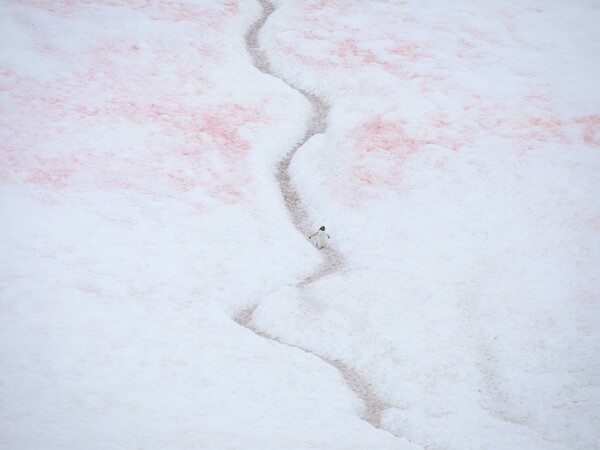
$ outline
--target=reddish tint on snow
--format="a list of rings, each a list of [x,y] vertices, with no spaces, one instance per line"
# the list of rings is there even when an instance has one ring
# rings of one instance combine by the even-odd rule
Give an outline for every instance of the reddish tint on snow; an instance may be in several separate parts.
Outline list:
[[[448,118],[448,115],[445,113],[440,113],[433,117],[432,121],[432,125],[437,128],[445,128],[452,124],[451,123]]]
[[[242,139],[239,135],[239,129],[244,125],[252,123],[265,122],[261,117],[262,112],[253,108],[249,108],[243,105],[235,104],[226,104],[224,105],[218,105],[203,109],[200,115],[202,125],[200,130],[211,136],[216,143],[220,144],[220,150],[222,154],[230,158],[238,158],[246,154],[250,146],[248,142]]]
[[[424,141],[411,138],[404,133],[405,120],[387,121],[380,118],[376,118],[359,126],[354,132],[353,135],[356,144],[361,151],[381,153],[379,152],[391,153],[393,150],[396,157],[400,156],[403,160],[409,154],[417,150],[420,146],[424,144]]]
[[[372,186],[389,186],[397,188],[400,181],[399,177],[403,165],[407,157],[420,149],[427,142],[408,136],[405,131],[405,121],[400,119],[394,121],[376,118],[357,127],[350,135],[350,141],[356,152],[352,166],[352,173],[363,185]]]
[[[575,119],[575,123],[583,126],[583,140],[587,145],[600,146],[600,116],[596,115],[592,115],[590,116],[586,116]]]
[[[289,46],[283,48],[286,53],[294,56],[302,65],[318,69],[329,68],[334,68],[340,65],[328,58],[317,58],[305,55],[298,54],[296,48]]]
[[[350,67],[364,63],[371,63],[377,60],[370,50],[361,50],[354,39],[346,39],[339,43],[338,47],[333,54],[340,57],[344,63],[343,67]]]
[[[119,0],[8,0],[21,5],[26,5],[45,10],[57,16],[68,17],[76,13],[80,13],[81,9],[89,8],[95,5],[104,6],[112,6],[118,8],[124,7],[145,14],[152,19],[176,22],[200,22],[211,25],[211,27],[218,28],[219,17],[234,16],[239,14],[239,4],[235,1],[229,1],[223,4],[222,10],[216,13],[211,10],[207,10],[201,7],[201,3],[197,4],[176,0],[130,0],[125,3]]]
[[[497,39],[493,37],[492,33],[482,31],[471,26],[461,25],[461,29],[464,33],[469,35],[473,40],[477,42],[484,41],[490,44],[496,45],[499,43]]]
[[[592,146],[600,146],[600,116],[587,116],[572,118],[548,117],[541,118],[539,117],[530,118],[523,123],[517,134],[522,139],[527,141],[548,142],[553,142],[565,144],[572,144],[573,138],[569,138],[567,132],[567,128],[575,125],[581,127],[581,140],[585,145]]]
[[[389,53],[393,55],[400,56],[404,57],[413,62],[429,57],[424,50],[424,46],[412,43],[404,43],[397,46],[390,50]]]
[[[31,132],[25,134],[14,131],[19,137],[10,148],[0,148],[1,180],[30,183],[61,188],[69,186],[93,185],[107,189],[131,189],[147,192],[168,191],[167,187],[185,192],[200,186],[206,191],[227,201],[239,201],[243,191],[235,184],[248,185],[244,159],[250,149],[250,143],[239,134],[242,127],[267,123],[262,109],[230,102],[205,106],[189,104],[188,92],[171,89],[167,94],[153,87],[153,76],[142,71],[129,78],[121,78],[110,64],[104,64],[102,76],[96,65],[83,74],[74,73],[68,80],[37,82],[24,77],[17,77],[10,71],[4,71],[4,90],[10,93],[13,106],[12,117],[16,120],[20,117],[27,117]],[[148,133],[136,146],[136,151],[118,141],[105,148],[96,147],[92,141],[88,145],[79,130],[95,133],[112,124],[122,127],[128,123],[133,123],[160,130],[159,135],[171,136],[173,143],[164,147],[156,145]],[[60,134],[71,135],[82,141],[69,150],[55,144],[63,139]],[[220,173],[206,173],[215,155],[224,162]],[[166,160],[170,167],[189,167],[185,173],[164,166]],[[105,75],[111,76],[110,87],[105,86]],[[4,133],[10,133],[12,123],[8,122]],[[202,88],[202,79],[195,79],[198,89]],[[105,98],[95,93],[105,91]]]
[[[526,120],[523,127],[519,131],[517,134],[520,138],[526,141],[534,141],[542,143],[551,142],[569,143],[568,139],[564,131],[565,122],[558,118],[543,118],[535,117]]]
[[[58,157],[47,160],[39,157],[34,157],[35,164],[29,163],[29,176],[27,181],[34,184],[51,185],[57,187],[62,187],[66,185],[68,180],[75,172],[79,165],[79,160],[72,156],[66,158],[62,157]]]
[[[306,8],[312,11],[317,11],[322,9],[331,5],[333,3],[329,0],[320,0],[310,5]]]
[[[486,133],[505,138],[515,140],[515,149],[520,152],[534,149],[543,143],[553,143],[569,145],[575,143],[577,139],[574,127],[580,128],[581,143],[590,146],[600,146],[600,116],[593,115],[581,117],[563,117],[556,113],[549,99],[545,96],[536,93],[532,93],[523,97],[522,101],[514,106],[498,101],[491,101],[479,95],[473,95],[463,101],[461,120],[456,122],[442,113],[432,116],[429,123],[435,128],[452,130],[460,135],[462,142],[467,143],[476,139],[479,134]],[[456,149],[456,145],[441,144],[451,148]],[[431,141],[436,142],[439,138],[432,136]],[[435,85],[436,90],[441,85]],[[532,109],[538,113],[533,114]]]
[[[314,41],[319,41],[324,40],[323,36],[311,30],[306,30],[302,32],[303,37],[309,40]]]
[[[448,93],[448,88],[444,83],[444,79],[442,76],[410,71],[401,63],[397,64],[384,61],[374,61],[381,65],[387,73],[403,81],[413,81],[417,84],[419,89],[423,94],[438,91],[444,93]],[[418,59],[418,55],[414,57]]]
[[[188,144],[175,152],[168,148],[164,149],[164,155],[160,155],[157,148],[142,149],[134,154],[117,154],[119,173],[113,171],[112,164],[115,158],[106,156],[111,149],[100,150],[100,155],[85,148],[79,148],[77,155],[68,155],[46,156],[46,152],[53,155],[56,149],[46,148],[42,142],[36,149],[3,151],[1,157],[4,161],[3,166],[10,167],[14,177],[19,172],[26,182],[64,187],[74,175],[81,174],[87,182],[105,187],[134,188],[141,176],[154,177],[158,181],[164,178],[177,189],[188,191],[202,181],[197,172],[210,164],[205,159],[216,151],[224,158],[223,173],[217,175],[210,181],[211,187],[217,186],[226,197],[239,196],[239,191],[235,185],[221,181],[233,175],[237,182],[244,182],[243,171],[244,157],[250,149],[250,144],[239,136],[239,128],[249,123],[256,123],[261,117],[259,112],[234,104],[217,105],[201,110],[186,110],[184,114],[173,114],[166,107],[153,104],[144,109],[140,105],[122,104],[121,107],[102,111],[89,111],[82,105],[76,105],[71,115],[94,114],[98,116],[95,120],[102,121],[106,118],[115,119],[111,112],[131,121],[161,126],[179,138],[183,137]],[[190,174],[165,171],[156,172],[160,160],[151,158],[168,158],[179,166],[186,163],[174,161],[178,156],[189,160]],[[209,138],[199,143],[199,138],[203,135]],[[59,134],[60,128],[55,127],[54,132]],[[119,153],[119,143],[114,147]],[[63,102],[53,102],[62,106]],[[65,117],[68,112],[61,112]],[[71,117],[71,121],[78,119]]]

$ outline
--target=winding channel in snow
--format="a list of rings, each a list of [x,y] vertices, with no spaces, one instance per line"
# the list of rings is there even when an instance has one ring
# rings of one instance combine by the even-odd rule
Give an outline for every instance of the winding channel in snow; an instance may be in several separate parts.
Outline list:
[[[252,58],[254,65],[261,71],[266,74],[280,79],[293,89],[299,92],[311,103],[312,111],[304,137],[295,146],[291,148],[277,166],[276,178],[290,217],[299,232],[306,236],[311,232],[309,228],[310,221],[307,209],[290,179],[289,168],[293,158],[299,148],[307,142],[312,136],[325,132],[327,128],[327,118],[329,107],[322,99],[296,86],[292,83],[275,74],[271,69],[266,55],[259,46],[259,33],[269,17],[276,9],[273,5],[264,0],[259,0],[263,9],[263,14],[250,28],[245,37],[247,49]],[[369,383],[359,373],[342,362],[325,357],[307,349],[284,342],[278,338],[258,329],[253,322],[253,315],[258,305],[255,305],[238,313],[234,318],[237,323],[259,336],[302,351],[318,358],[336,369],[344,379],[347,385],[364,403],[364,410],[361,418],[376,428],[381,429],[381,415],[389,406],[375,394]],[[341,269],[344,265],[343,255],[335,249],[322,250],[323,259],[321,264],[316,270],[297,285],[301,298],[307,298],[306,289],[314,282]]]

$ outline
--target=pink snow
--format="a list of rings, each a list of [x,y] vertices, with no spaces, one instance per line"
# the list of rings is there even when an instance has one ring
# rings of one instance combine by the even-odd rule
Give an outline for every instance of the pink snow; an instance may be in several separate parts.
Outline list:
[[[58,0],[54,1],[40,0],[8,0],[12,3],[25,6],[29,6],[45,10],[55,15],[66,18],[76,16],[91,7],[126,7],[131,10],[145,14],[152,20],[179,22],[203,22],[217,28],[219,27],[218,20],[239,14],[239,4],[235,1],[224,2],[220,11],[203,7],[199,4],[191,2],[164,0],[133,0],[124,4],[117,0]]]

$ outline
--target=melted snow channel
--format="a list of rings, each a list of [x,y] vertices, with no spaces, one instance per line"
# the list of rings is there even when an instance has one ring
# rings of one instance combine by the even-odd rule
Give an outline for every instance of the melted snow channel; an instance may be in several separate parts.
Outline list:
[[[312,115],[308,122],[304,137],[295,146],[290,149],[282,160],[278,163],[276,177],[288,211],[292,221],[298,230],[304,235],[308,235],[311,231],[308,227],[310,222],[307,209],[290,180],[289,167],[298,149],[308,141],[314,135],[325,132],[327,128],[328,105],[320,98],[275,75],[271,69],[267,57],[260,47],[258,37],[260,31],[270,15],[275,11],[275,7],[270,3],[261,0],[264,15],[251,26],[245,37],[247,48],[256,67],[265,74],[282,79],[288,85],[302,94],[312,104]],[[254,324],[252,318],[257,304],[238,313],[234,318],[238,324],[248,329],[257,335],[300,350],[310,354],[332,366],[341,374],[347,385],[364,403],[364,411],[361,418],[376,428],[381,429],[381,414],[389,406],[375,394],[372,388],[359,373],[342,362],[325,357],[307,349],[283,342],[278,338],[258,329]],[[336,272],[344,265],[344,257],[333,248],[322,251],[323,261],[315,271],[298,284],[301,298],[306,298],[304,292],[308,286],[323,277]]]

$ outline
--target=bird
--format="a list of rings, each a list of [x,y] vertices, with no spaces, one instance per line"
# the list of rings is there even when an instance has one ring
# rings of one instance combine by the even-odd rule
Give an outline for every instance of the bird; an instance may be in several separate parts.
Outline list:
[[[315,246],[319,249],[327,248],[328,246],[329,239],[331,238],[330,236],[326,231],[326,230],[325,226],[321,226],[319,230],[311,235],[308,240],[312,240],[315,236],[316,237]]]

